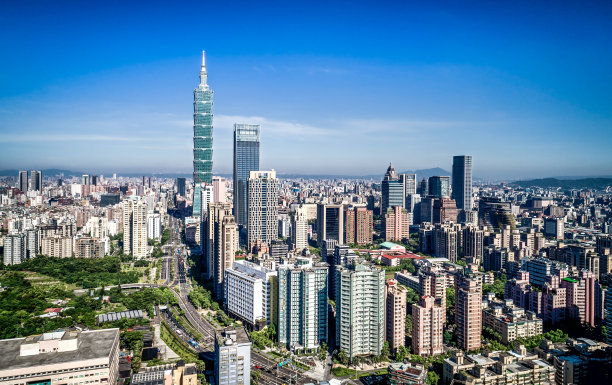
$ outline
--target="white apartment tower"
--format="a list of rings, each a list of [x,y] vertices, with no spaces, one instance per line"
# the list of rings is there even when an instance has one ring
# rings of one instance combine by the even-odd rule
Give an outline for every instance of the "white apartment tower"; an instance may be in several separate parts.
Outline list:
[[[128,199],[122,203],[123,213],[123,249],[124,254],[132,255],[136,258],[145,258],[147,254],[147,203],[138,199]]]

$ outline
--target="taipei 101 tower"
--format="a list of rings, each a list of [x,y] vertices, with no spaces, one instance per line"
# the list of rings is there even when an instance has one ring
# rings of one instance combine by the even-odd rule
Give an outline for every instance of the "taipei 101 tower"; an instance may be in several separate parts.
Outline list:
[[[205,61],[205,51],[203,51],[199,85],[194,91],[194,147],[193,151],[194,157],[193,163],[194,169],[193,173],[195,186],[194,190],[193,207],[193,216],[202,219],[203,211],[203,204],[206,204],[206,197],[202,199],[205,194],[209,193],[212,186],[212,173],[213,115],[212,111],[213,107],[213,92],[207,84],[207,73]]]

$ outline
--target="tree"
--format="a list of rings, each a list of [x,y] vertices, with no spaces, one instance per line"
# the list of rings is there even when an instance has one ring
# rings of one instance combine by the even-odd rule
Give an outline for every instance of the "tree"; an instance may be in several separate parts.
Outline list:
[[[385,340],[383,348],[380,355],[382,356],[384,360],[388,360],[390,355],[390,349],[389,342]]]
[[[408,351],[405,346],[401,345],[397,348],[397,350],[394,358],[396,362],[402,362],[406,357],[408,355]]]
[[[446,304],[447,308],[454,308],[455,306],[455,291],[454,287],[450,287],[446,289]]]
[[[335,357],[336,361],[343,365],[347,366],[349,363],[349,358],[347,352],[343,349],[341,349],[336,351],[336,355]]]
[[[437,385],[439,381],[440,377],[436,372],[430,370],[427,375],[427,381],[428,385]]]

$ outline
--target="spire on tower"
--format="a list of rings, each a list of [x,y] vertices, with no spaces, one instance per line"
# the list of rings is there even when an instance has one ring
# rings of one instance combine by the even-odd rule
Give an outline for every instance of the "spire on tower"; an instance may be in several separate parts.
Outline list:
[[[207,85],[207,72],[205,62],[205,52],[203,49],[202,54],[202,62],[200,74],[200,85],[205,86]]]

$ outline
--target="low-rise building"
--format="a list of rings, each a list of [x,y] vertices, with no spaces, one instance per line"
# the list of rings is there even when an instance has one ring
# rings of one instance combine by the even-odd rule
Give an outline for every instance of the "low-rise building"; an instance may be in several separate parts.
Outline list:
[[[393,363],[388,366],[388,383],[394,385],[425,385],[427,382],[427,370],[423,365],[415,363],[401,363]]]
[[[244,328],[228,329],[216,332],[214,357],[215,357],[214,375],[217,385],[250,385],[251,351],[251,342],[248,337]]]
[[[60,331],[21,338],[0,340],[0,384],[65,384],[78,382],[86,379],[91,384],[115,384],[118,376],[119,348],[119,329],[103,329],[87,331]]]
[[[499,300],[491,293],[488,299],[483,302],[483,308],[482,315],[483,327],[488,327],[500,335],[504,344],[506,344],[519,338],[526,338],[535,336],[543,333],[543,323],[542,319],[538,318],[534,312],[525,310],[514,305],[513,301],[510,299],[503,301]]]

